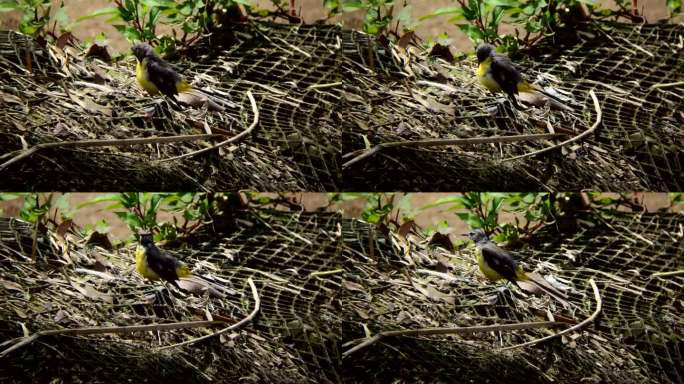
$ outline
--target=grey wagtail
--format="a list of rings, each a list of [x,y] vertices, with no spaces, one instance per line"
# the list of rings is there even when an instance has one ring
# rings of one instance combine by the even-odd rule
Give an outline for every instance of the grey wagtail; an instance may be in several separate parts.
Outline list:
[[[550,284],[538,274],[533,273],[534,277],[529,276],[511,255],[511,254],[497,246],[481,229],[475,229],[466,234],[470,239],[474,241],[477,249],[476,253],[478,265],[481,272],[491,281],[495,281],[506,279],[519,288],[521,288],[518,282],[525,282],[532,285],[541,291],[553,297],[565,305],[567,305],[565,294],[561,292]]]
[[[133,46],[132,50],[137,60],[136,71],[136,78],[141,87],[151,95],[154,96],[161,93],[175,100],[175,96],[180,93],[190,91],[192,88],[170,65],[160,58],[149,44],[145,43],[140,43]]]
[[[151,233],[144,233],[140,235],[140,244],[136,250],[136,269],[142,276],[150,280],[156,281],[161,280],[168,281],[180,289],[177,282],[182,277],[189,277],[191,273],[187,265],[178,260],[169,254],[160,250],[155,244]]]
[[[477,71],[477,76],[480,83],[493,93],[504,92],[512,102],[515,108],[523,110],[524,108],[518,104],[516,97],[519,93],[533,93],[538,92],[551,99],[556,102],[551,102],[554,107],[560,108],[572,111],[572,108],[564,104],[563,100],[524,80],[519,71],[507,56],[496,52],[494,46],[484,43],[480,43],[476,49],[476,53],[479,64]]]

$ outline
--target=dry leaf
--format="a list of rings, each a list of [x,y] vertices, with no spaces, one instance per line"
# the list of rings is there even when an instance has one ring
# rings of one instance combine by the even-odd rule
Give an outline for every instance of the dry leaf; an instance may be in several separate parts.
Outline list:
[[[4,288],[8,290],[12,290],[16,291],[23,292],[23,288],[20,284],[10,281],[0,279],[0,285],[1,283],[4,287]]]

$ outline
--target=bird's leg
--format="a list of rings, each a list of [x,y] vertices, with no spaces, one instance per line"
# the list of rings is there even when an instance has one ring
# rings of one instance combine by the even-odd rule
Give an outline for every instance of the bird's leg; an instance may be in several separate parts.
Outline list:
[[[527,109],[518,103],[516,96],[512,94],[513,95],[509,95],[509,99],[516,110],[520,110],[523,111]]]
[[[169,295],[170,300],[172,305],[175,303],[176,299],[175,295],[167,284],[166,281],[162,281],[163,284],[167,291]],[[176,283],[175,282],[172,282],[176,287],[180,289]]]
[[[184,109],[178,101],[175,96],[169,96],[168,98],[173,109],[177,110],[178,111],[183,111]]]

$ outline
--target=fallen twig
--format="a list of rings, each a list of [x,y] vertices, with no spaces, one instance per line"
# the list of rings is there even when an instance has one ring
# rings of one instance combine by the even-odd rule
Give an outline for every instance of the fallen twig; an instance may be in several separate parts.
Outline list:
[[[527,342],[503,348],[499,349],[502,351],[534,345],[555,338],[559,337],[570,332],[576,331],[584,327],[595,319],[601,311],[602,307],[602,300],[597,286],[593,278],[588,281],[589,282],[593,290],[594,295],[596,303],[596,309],[592,315],[586,319],[579,323],[573,326],[563,330],[555,334],[537,339]]]
[[[602,119],[602,112],[597,98],[593,90],[590,90],[589,93],[594,103],[595,110],[597,114],[596,120],[592,126],[587,130],[576,136],[569,139],[558,144],[535,151],[521,155],[507,158],[500,161],[503,162],[515,160],[534,156],[559,148],[571,143],[575,142],[581,139],[594,132],[600,123]]]
[[[399,336],[408,336],[446,334],[457,334],[499,331],[542,328],[546,328],[554,326],[568,325],[562,322],[547,321],[543,322],[531,322],[511,324],[498,324],[483,326],[460,327],[450,328],[429,328],[381,332],[370,338],[363,339],[364,341],[348,350],[343,353],[341,357],[346,357],[353,353],[369,346],[379,341],[384,338]]]
[[[500,136],[484,137],[461,139],[432,139],[413,141],[406,141],[382,143],[370,148],[348,154],[342,157],[348,157],[356,153],[361,152],[361,154],[348,161],[341,166],[347,168],[353,164],[373,155],[386,148],[397,147],[425,147],[436,146],[459,145],[466,145],[511,142],[524,141],[541,140],[553,138],[565,135],[561,134],[550,134],[537,134],[506,136]]]
[[[241,139],[251,133],[256,127],[258,123],[259,119],[259,112],[257,107],[256,102],[251,92],[248,89],[247,94],[248,98],[249,98],[254,116],[252,124],[245,130],[237,135],[229,139],[223,141],[213,146],[195,151],[185,154],[165,159],[157,160],[157,162],[164,162],[182,159],[194,156],[203,153],[217,149],[226,145],[237,141]]]
[[[162,137],[139,138],[127,139],[105,140],[90,140],[46,143],[42,143],[21,151],[20,153],[4,163],[0,164],[0,170],[4,169],[10,165],[23,159],[28,157],[42,149],[55,148],[93,147],[104,146],[125,146],[143,144],[166,143],[195,141],[224,136],[224,135],[213,134],[209,135],[205,134],[197,135],[185,135]]]
[[[162,347],[156,348],[157,351],[161,350],[184,346],[196,343],[203,340],[220,335],[226,332],[240,328],[244,325],[253,320],[258,313],[260,309],[260,298],[256,287],[251,277],[248,280],[255,302],[254,308],[252,312],[246,317],[238,322],[226,328],[220,330],[211,334],[188,340],[184,342],[179,343]]]
[[[226,323],[223,321],[191,321],[189,322],[180,322],[164,324],[156,324],[110,327],[96,327],[64,329],[41,331],[37,332],[30,336],[21,337],[5,341],[0,346],[3,347],[10,344],[15,344],[10,347],[0,352],[0,359],[11,352],[29,344],[41,337],[59,335],[78,335],[107,334],[112,333],[116,334],[136,332],[195,328],[212,326]],[[198,341],[204,338],[214,336],[232,329],[240,327],[253,319],[260,307],[260,299],[255,285],[250,277],[248,281],[251,288],[255,301],[255,308],[249,316],[237,323],[216,333],[209,335],[183,343],[166,347],[160,349],[168,348]]]

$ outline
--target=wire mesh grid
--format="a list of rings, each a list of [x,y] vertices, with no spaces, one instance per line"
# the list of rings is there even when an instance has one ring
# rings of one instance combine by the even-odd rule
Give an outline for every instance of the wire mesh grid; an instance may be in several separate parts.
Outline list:
[[[682,337],[681,302],[684,286],[681,275],[671,274],[684,264],[682,215],[621,213],[612,218],[578,215],[572,218],[574,227],[550,227],[539,233],[533,246],[517,255],[529,271],[534,265],[540,273],[548,272],[568,288],[569,299],[577,308],[568,308],[548,297],[526,296],[501,284],[484,283],[475,261],[472,246],[453,252],[428,246],[428,242],[410,234],[406,239],[357,220],[342,219],[338,214],[263,211],[236,214],[244,225],[228,232],[215,234],[207,228],[197,233],[190,248],[170,250],[193,267],[193,273],[219,282],[235,292],[220,300],[192,295],[176,297],[133,274],[132,248],[109,253],[101,248],[71,244],[67,253],[54,233],[38,236],[36,263],[29,262],[34,227],[13,219],[0,220],[0,289],[5,300],[0,308],[0,329],[4,340],[22,334],[16,322],[23,322],[31,332],[42,329],[180,321],[203,316],[207,311],[238,320],[254,307],[245,281],[249,276],[256,282],[263,307],[250,327],[228,337],[174,350],[171,356],[149,348],[203,336],[207,331],[148,332],[125,336],[49,338],[12,354],[0,370],[1,377],[9,377],[20,367],[31,367],[36,378],[57,367],[61,373],[103,381],[121,372],[114,357],[125,359],[127,376],[162,383],[179,373],[198,382],[227,378],[275,382],[368,381],[368,374],[377,381],[439,382],[467,378],[478,381],[509,382],[523,376],[530,382],[576,382],[582,378],[608,382],[682,382]],[[364,338],[364,327],[373,333],[399,329],[476,326],[537,321],[549,315],[572,322],[586,318],[596,307],[587,279],[596,279],[604,306],[593,326],[541,345],[503,353],[497,349],[549,335],[549,329],[526,329],[513,332],[489,332],[444,336],[409,336],[390,338],[343,359],[340,352],[349,348],[347,342]],[[80,360],[101,367],[95,372],[82,372],[59,363],[66,357],[78,355]],[[103,256],[111,265],[104,270],[111,278],[82,273],[84,269],[94,269]],[[149,378],[149,363],[165,373]],[[29,302],[24,297],[25,292],[32,292]]]
[[[349,324],[343,340],[363,336],[358,324],[365,323],[373,333],[398,329],[514,323],[539,320],[551,312],[558,319],[583,319],[595,309],[593,294],[587,282],[592,277],[599,286],[603,308],[594,326],[564,340],[503,354],[498,349],[547,335],[546,331],[528,330],[514,333],[494,332],[460,336],[435,336],[387,338],[343,364],[343,376],[360,382],[368,372],[378,380],[392,379],[416,382],[446,382],[467,377],[475,381],[506,382],[521,380],[536,382],[595,380],[609,382],[682,382],[682,343],[684,325],[680,316],[684,286],[680,272],[684,263],[683,218],[677,214],[615,213],[614,217],[586,213],[570,218],[573,225],[558,232],[559,227],[551,226],[538,235],[533,246],[517,255],[529,271],[534,268],[551,275],[562,285],[570,286],[569,301],[580,307],[572,312],[551,301],[530,297],[520,301],[499,284],[481,284],[471,246],[454,253],[425,249],[426,241],[412,243],[412,252],[399,252],[400,264],[413,266],[409,272],[357,265],[356,272],[346,275],[361,276],[353,281],[364,287],[359,292],[372,292],[372,300],[355,291],[345,299]],[[450,261],[449,273],[435,273],[440,253]]]
[[[231,47],[216,55],[216,47],[206,42],[192,52],[198,61],[174,63],[185,78],[208,95],[234,106],[220,113],[187,107],[180,112],[161,99],[150,103],[135,85],[132,59],[116,65],[109,65],[97,59],[86,60],[52,46],[43,48],[23,35],[11,32],[0,33],[0,80],[3,91],[3,118],[0,124],[0,146],[5,153],[40,143],[93,139],[110,140],[205,133],[208,129],[234,136],[246,129],[255,118],[246,94],[249,90],[255,95],[260,122],[249,139],[210,153],[168,162],[157,161],[205,148],[207,141],[177,143],[173,145],[136,145],[115,147],[46,149],[27,161],[17,162],[4,171],[3,189],[27,190],[54,189],[84,191],[98,189],[174,190],[203,189],[225,190],[243,188],[266,190],[333,190],[339,183],[340,172],[337,162],[340,150],[339,130],[331,116],[340,93],[338,63],[338,29],[334,27],[317,27],[252,24],[236,26],[215,39]]]
[[[194,249],[169,250],[193,267],[193,273],[224,285],[232,293],[220,300],[175,293],[171,295],[157,284],[143,282],[133,271],[133,248],[113,252],[98,248],[71,245],[66,253],[53,233],[38,240],[40,253],[35,264],[30,262],[33,228],[20,220],[4,219],[0,220],[0,258],[3,304],[0,309],[0,332],[4,340],[19,335],[16,319],[25,318],[31,332],[54,328],[179,322],[202,318],[207,311],[236,321],[246,316],[255,306],[246,282],[250,276],[256,283],[261,301],[259,315],[248,331],[235,332],[222,341],[218,339],[165,353],[153,348],[203,336],[207,330],[186,329],[175,332],[138,332],[130,335],[96,338],[66,336],[66,340],[49,338],[46,345],[55,341],[59,348],[46,348],[39,342],[11,358],[0,370],[0,377],[15,377],[16,372],[30,368],[33,378],[60,373],[104,382],[123,373],[130,379],[161,383],[189,377],[191,382],[210,382],[214,376],[227,380],[246,380],[252,382],[303,382],[340,381],[336,374],[336,345],[339,340],[338,304],[335,300],[341,274],[339,254],[339,215],[293,215],[270,211],[261,216],[242,215],[254,224],[219,238],[209,231],[196,233],[199,242]],[[97,269],[103,257],[108,265],[103,275],[83,271]],[[64,356],[79,356],[77,366],[63,366]],[[97,373],[78,371],[90,365],[102,366]],[[21,295],[36,287],[28,305]],[[147,377],[150,365],[155,366],[155,377]],[[116,362],[119,356],[126,356],[117,362],[128,365],[120,370]],[[62,270],[60,264],[71,265]]]
[[[538,47],[538,52],[552,52],[548,55],[542,55],[543,60],[537,60],[536,70],[553,73],[568,73],[567,87],[575,94],[585,94],[592,88],[599,97],[604,115],[596,139],[610,150],[619,150],[632,159],[631,163],[638,164],[641,174],[646,176],[650,190],[681,190],[684,186],[684,150],[681,144],[684,140],[684,116],[681,112],[684,105],[681,85],[672,85],[683,80],[680,68],[684,65],[679,46],[684,35],[684,27],[680,24],[638,25],[609,24],[605,25],[593,24],[586,30],[590,36],[579,34],[564,41],[565,32]]]
[[[680,214],[640,214],[626,213],[607,218],[599,226],[581,226],[577,232],[558,237],[552,233],[538,240],[546,243],[531,255],[536,259],[546,260],[561,267],[563,278],[577,283],[593,277],[602,289],[604,305],[600,319],[597,324],[597,332],[615,349],[624,348],[627,354],[645,364],[641,372],[650,380],[662,382],[682,382],[684,378],[684,351],[681,341],[684,337],[684,324],[681,318],[684,278],[670,272],[681,271],[684,266],[684,223]],[[587,287],[583,295],[591,295]]]
[[[674,88],[649,88],[681,79],[677,69],[683,64],[675,49],[683,32],[681,26],[654,25],[647,28],[617,24],[607,31],[592,23],[548,39],[526,59],[516,59],[528,79],[573,95],[573,112],[535,108],[515,112],[501,99],[489,96],[475,82],[475,64],[467,61],[450,64],[440,59],[416,55],[359,33],[352,33],[345,41],[343,70],[346,96],[341,107],[346,118],[343,127],[343,157],[347,161],[370,141],[371,145],[418,140],[501,136],[553,132],[576,136],[588,129],[598,120],[589,90],[597,92],[603,121],[595,134],[563,148],[536,157],[509,161],[505,159],[542,149],[560,141],[549,141],[483,144],[430,148],[410,146],[388,148],[371,157],[348,166],[342,171],[346,190],[537,190],[541,188],[561,190],[593,189],[604,190],[679,190],[684,174],[682,164],[681,98]]]

